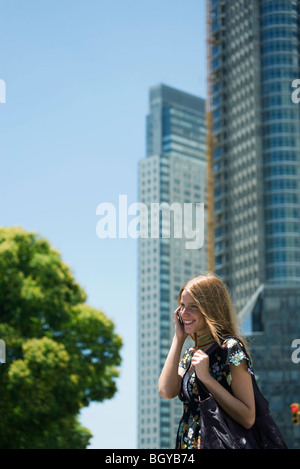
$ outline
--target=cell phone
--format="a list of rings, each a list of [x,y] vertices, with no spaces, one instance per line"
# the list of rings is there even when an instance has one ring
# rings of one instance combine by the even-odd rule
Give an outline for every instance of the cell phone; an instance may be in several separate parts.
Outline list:
[[[179,312],[180,310],[177,311],[177,316],[181,324],[182,326],[183,324],[183,322],[181,316]]]

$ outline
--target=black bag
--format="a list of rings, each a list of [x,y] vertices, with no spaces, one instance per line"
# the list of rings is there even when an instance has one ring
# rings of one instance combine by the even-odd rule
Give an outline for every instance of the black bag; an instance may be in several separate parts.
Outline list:
[[[258,387],[255,377],[251,374],[255,399],[256,413],[256,417],[254,425],[250,429],[246,429],[234,420],[224,411],[220,408],[211,394],[196,376],[196,380],[199,391],[199,395],[201,422],[201,449],[287,449],[287,446],[282,436],[269,411],[269,403],[263,395]],[[217,344],[210,347],[205,353],[209,356],[218,346]]]

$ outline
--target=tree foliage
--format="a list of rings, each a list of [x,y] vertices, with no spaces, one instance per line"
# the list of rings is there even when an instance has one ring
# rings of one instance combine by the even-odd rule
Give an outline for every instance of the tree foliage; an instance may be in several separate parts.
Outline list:
[[[116,391],[116,379],[119,374],[118,368],[121,363],[120,352],[123,340],[114,332],[114,323],[102,312],[85,303],[87,295],[75,280],[69,268],[63,261],[59,252],[52,248],[48,242],[35,233],[27,232],[20,228],[0,228],[0,337],[6,343],[6,363],[0,365],[1,387],[0,412],[0,448],[86,448],[92,435],[89,431],[81,426],[78,421],[78,415],[81,408],[88,405],[92,400],[100,402],[113,396]]]

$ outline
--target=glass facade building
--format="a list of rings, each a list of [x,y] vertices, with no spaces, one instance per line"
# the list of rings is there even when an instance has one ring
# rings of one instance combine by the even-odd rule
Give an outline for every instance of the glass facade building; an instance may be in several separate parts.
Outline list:
[[[211,35],[213,43],[211,50],[211,64],[213,76],[212,96],[214,148],[215,214],[215,251],[216,273],[222,276],[231,289],[237,309],[241,309],[262,282],[300,286],[300,108],[291,99],[292,81],[300,76],[299,49],[300,2],[296,0],[279,1],[261,0],[237,0],[233,2],[224,0],[210,0]]]
[[[292,101],[292,81],[300,76],[300,0],[209,0],[209,10],[211,87],[213,122],[215,257],[215,270],[223,279],[228,286],[243,325],[244,332],[250,335],[249,342],[254,362],[254,369],[258,376],[261,387],[270,402],[270,408],[290,447],[300,447],[300,430],[291,426],[290,403],[299,401],[300,368],[291,358],[293,341],[300,336],[300,106]]]
[[[300,44],[299,37],[300,1],[264,1],[260,4],[261,14],[261,98],[262,152],[264,196],[265,256],[265,276],[267,282],[300,286],[300,130],[300,109],[291,99],[291,82],[300,76]]]
[[[206,196],[206,164],[205,151],[206,147],[205,114],[205,101],[200,98],[164,85],[157,85],[150,89],[149,112],[146,123],[146,157],[139,161],[139,199],[148,209],[148,236],[139,239],[138,263],[138,448],[174,448],[177,428],[182,412],[182,404],[179,399],[167,400],[160,398],[158,394],[158,379],[168,353],[174,332],[173,312],[177,306],[177,296],[182,285],[190,278],[204,272],[207,264],[205,244],[201,247],[190,249],[183,229],[182,236],[177,236],[174,229],[176,218],[179,214],[178,227],[183,227],[186,221],[186,217],[180,218],[180,208],[184,216],[184,204],[189,204],[194,209],[196,203],[204,203]],[[159,228],[155,233],[150,231],[153,221],[151,210],[151,204],[167,204],[170,208],[174,203],[179,210],[171,214],[171,228],[168,235],[168,221],[160,212]],[[205,230],[205,219],[201,226],[195,226],[196,230]],[[196,214],[192,213],[194,223]]]

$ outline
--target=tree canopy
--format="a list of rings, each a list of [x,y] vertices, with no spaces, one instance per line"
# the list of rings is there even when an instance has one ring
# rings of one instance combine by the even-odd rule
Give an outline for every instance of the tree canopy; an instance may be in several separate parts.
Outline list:
[[[122,347],[122,339],[115,331],[115,325],[103,312],[94,308],[86,303],[86,293],[75,280],[70,269],[63,261],[59,252],[50,246],[49,242],[37,234],[13,227],[14,228],[0,228],[0,338],[6,342],[6,364],[0,364],[1,387],[0,410],[0,448],[4,449],[51,448],[56,449],[86,448],[92,436],[89,430],[81,426],[78,420],[79,410],[93,401],[101,401],[112,398],[117,389],[116,382],[121,362],[120,351]]]

